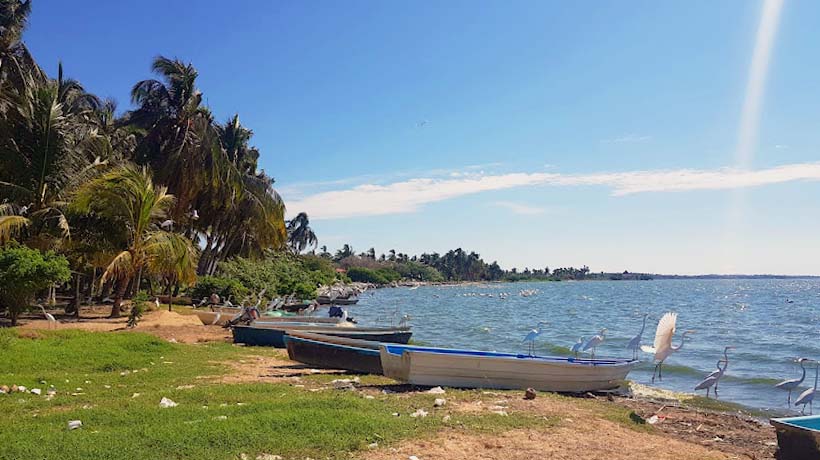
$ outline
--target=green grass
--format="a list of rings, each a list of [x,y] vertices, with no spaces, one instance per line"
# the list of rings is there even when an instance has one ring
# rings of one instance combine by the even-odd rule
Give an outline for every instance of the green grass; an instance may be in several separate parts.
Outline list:
[[[432,409],[433,395],[415,393],[403,398],[379,397],[367,400],[360,392],[328,390],[314,392],[284,384],[259,383],[223,384],[214,378],[231,370],[223,362],[276,353],[265,349],[236,347],[229,344],[175,345],[149,335],[137,333],[97,333],[77,331],[54,331],[35,334],[0,328],[0,384],[46,389],[53,384],[58,392],[53,400],[31,394],[0,395],[0,408],[6,422],[0,425],[0,460],[58,458],[62,460],[158,458],[167,459],[237,459],[242,452],[253,458],[264,452],[290,458],[344,458],[374,442],[384,445],[407,437],[428,436],[443,425],[444,409]],[[454,414],[448,425],[481,431],[552,425],[552,421],[533,416],[503,417],[491,414],[479,415]],[[422,406],[431,413],[427,418],[411,418],[408,414]],[[165,396],[178,403],[178,407],[162,409],[158,403]],[[81,430],[67,431],[67,421],[77,419],[83,422]],[[383,378],[365,377],[362,384],[382,383]],[[330,376],[310,376],[318,382]]]

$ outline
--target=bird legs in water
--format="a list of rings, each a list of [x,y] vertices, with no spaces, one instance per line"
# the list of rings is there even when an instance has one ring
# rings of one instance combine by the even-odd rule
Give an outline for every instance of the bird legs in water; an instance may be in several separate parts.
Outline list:
[[[662,382],[662,362],[659,362],[655,367],[652,378],[652,383],[656,382],[655,381],[656,374],[657,374],[658,380]]]

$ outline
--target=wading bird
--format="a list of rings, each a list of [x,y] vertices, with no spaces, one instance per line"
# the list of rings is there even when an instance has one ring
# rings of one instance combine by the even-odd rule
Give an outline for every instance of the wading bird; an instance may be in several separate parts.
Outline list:
[[[706,389],[706,398],[709,398],[709,393],[712,386],[716,387],[715,388],[715,395],[717,398],[717,384],[722,374],[725,370],[726,364],[723,369],[719,366],[725,361],[721,360],[718,360],[716,365],[718,370],[713,372],[695,386],[695,391],[699,390]]]
[[[571,347],[571,351],[573,352],[575,357],[577,358],[579,353],[581,350],[584,344],[585,339],[584,337],[580,337],[576,343]]]
[[[542,325],[547,325],[547,322],[538,322],[536,328],[531,330],[525,337],[522,341],[522,343],[529,342],[529,356],[533,356],[534,343],[537,338],[541,335],[542,331]]]
[[[657,328],[654,343],[652,347],[642,345],[641,350],[645,352],[654,354],[654,359],[657,363],[653,372],[652,382],[654,383],[656,374],[660,381],[662,379],[662,365],[669,356],[683,348],[687,335],[695,333],[691,330],[685,331],[681,336],[681,341],[678,347],[672,346],[672,341],[676,328],[676,322],[677,314],[673,312],[667,312],[660,320]]]
[[[160,301],[158,297],[155,297],[155,304],[158,310],[160,307],[161,306]]]
[[[57,322],[54,316],[46,312],[43,306],[39,305],[40,308],[45,318],[48,322],[49,328],[56,328],[57,324]]]
[[[813,399],[817,390],[818,378],[818,373],[820,370],[820,362],[818,362],[815,368],[815,377],[814,386],[804,391],[796,400],[794,405],[802,405],[803,407],[800,414],[805,414],[805,407],[807,403],[810,407],[810,414],[814,413],[813,412]]]
[[[602,328],[598,334],[594,336],[585,343],[583,347],[583,351],[591,350],[591,357],[594,358],[596,349],[600,344],[604,342],[605,338],[604,335],[607,330],[606,328]]]
[[[706,379],[717,377],[714,388],[715,395],[717,396],[718,390],[719,381],[723,376],[728,366],[729,359],[728,356],[728,350],[735,348],[732,346],[728,346],[724,348],[724,359],[720,361],[726,363],[722,369],[718,363],[718,369],[707,376]]]
[[[791,392],[795,389],[804,381],[806,374],[806,369],[804,365],[804,362],[809,360],[806,358],[799,358],[797,362],[798,362],[802,370],[801,377],[799,378],[785,380],[775,385],[776,388],[784,389],[788,391],[787,403],[790,407]]]
[[[628,342],[627,349],[634,351],[633,352],[633,359],[637,360],[639,351],[641,347],[642,336],[645,330],[648,314],[644,314],[642,327],[639,333]]]

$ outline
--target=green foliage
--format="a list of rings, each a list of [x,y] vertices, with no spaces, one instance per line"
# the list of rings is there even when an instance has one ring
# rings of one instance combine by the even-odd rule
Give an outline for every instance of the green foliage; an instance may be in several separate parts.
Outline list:
[[[371,269],[363,267],[350,267],[347,272],[347,276],[354,282],[361,282],[379,284],[388,284],[400,280],[401,276],[397,271],[390,268]]]
[[[13,326],[15,325],[19,314],[33,301],[36,293],[57,282],[65,282],[71,277],[68,262],[65,258],[50,251],[45,253],[14,243],[0,247],[0,304],[10,311]]]
[[[219,276],[205,276],[199,278],[191,293],[192,297],[196,299],[208,298],[213,293],[217,294],[223,299],[227,299],[230,295],[235,299],[241,299],[249,294],[249,290],[237,279]]]
[[[444,278],[439,271],[434,268],[418,262],[410,261],[399,263],[394,264],[393,268],[402,278],[423,281],[439,282],[444,280]]]
[[[146,307],[144,302],[135,300],[132,305],[132,307],[128,318],[125,325],[129,328],[135,328],[138,324],[143,315],[143,313]]]
[[[278,295],[282,296],[294,293],[299,297],[305,299],[316,298],[316,287],[321,284],[331,284],[335,279],[335,271],[329,262],[319,257],[311,256],[300,256],[286,252],[282,253],[268,252],[262,259],[234,258],[219,265],[219,272],[223,277],[236,280],[252,292],[258,292],[264,289],[268,289],[266,295],[273,296]]]

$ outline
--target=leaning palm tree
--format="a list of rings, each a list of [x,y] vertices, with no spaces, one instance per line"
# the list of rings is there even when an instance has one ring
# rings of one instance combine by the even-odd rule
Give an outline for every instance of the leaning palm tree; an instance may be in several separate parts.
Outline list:
[[[167,275],[171,272],[181,280],[190,281],[196,266],[196,251],[190,240],[181,235],[161,230],[158,224],[166,219],[168,210],[173,206],[174,198],[164,186],[155,186],[148,170],[131,165],[126,165],[109,172],[85,184],[76,194],[73,205],[77,211],[96,214],[122,223],[128,235],[127,246],[112,259],[101,278],[101,283],[111,280],[115,281],[116,287],[111,317],[120,317],[121,303],[128,287],[137,273],[144,269],[156,274]]]
[[[318,240],[315,234],[309,225],[309,219],[307,213],[301,211],[296,217],[289,221],[287,225],[288,243],[293,252],[297,254],[312,246],[315,249],[318,244]]]

